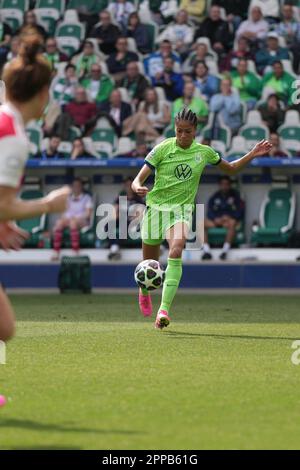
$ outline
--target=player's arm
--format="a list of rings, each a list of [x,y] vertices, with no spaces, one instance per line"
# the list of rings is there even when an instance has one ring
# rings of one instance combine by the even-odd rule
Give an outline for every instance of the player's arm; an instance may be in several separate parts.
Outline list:
[[[24,201],[16,197],[16,189],[8,186],[0,186],[0,221],[19,220],[30,218],[53,212],[63,212],[66,210],[67,202],[67,198],[70,192],[70,187],[65,187],[53,191],[43,198],[32,200]]]
[[[133,191],[141,197],[145,197],[149,190],[149,188],[145,186],[144,187],[144,183],[151,174],[152,173],[152,169],[146,164],[145,164],[140,171],[132,183],[131,187]]]
[[[259,156],[267,155],[271,148],[272,144],[266,140],[262,140],[254,146],[252,150],[245,155],[239,159],[232,162],[228,162],[222,159],[218,166],[223,172],[229,175],[234,175],[239,172],[251,162],[255,158]]]

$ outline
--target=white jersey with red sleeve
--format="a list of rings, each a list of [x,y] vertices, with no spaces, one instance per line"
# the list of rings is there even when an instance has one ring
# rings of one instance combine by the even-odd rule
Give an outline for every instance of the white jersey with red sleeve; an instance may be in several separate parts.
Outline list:
[[[0,186],[7,186],[15,188],[18,188],[20,185],[28,157],[29,153],[29,142],[26,134],[22,117],[19,111],[10,103],[6,103],[0,107]]]

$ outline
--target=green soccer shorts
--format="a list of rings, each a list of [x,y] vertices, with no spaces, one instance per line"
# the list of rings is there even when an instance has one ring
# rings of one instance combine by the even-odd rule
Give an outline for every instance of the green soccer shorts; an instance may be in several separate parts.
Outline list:
[[[152,207],[147,207],[144,213],[141,230],[141,237],[143,242],[148,245],[159,245],[165,240],[167,231],[172,227],[179,222],[185,223],[188,227],[189,230],[192,227],[193,209],[185,209],[179,206],[174,210],[160,210],[151,206]],[[178,235],[180,238],[181,231],[179,231]]]

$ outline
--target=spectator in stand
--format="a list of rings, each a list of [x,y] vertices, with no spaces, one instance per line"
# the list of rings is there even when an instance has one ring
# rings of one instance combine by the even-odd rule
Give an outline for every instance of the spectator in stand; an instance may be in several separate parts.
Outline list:
[[[208,37],[214,50],[219,54],[230,50],[234,39],[233,30],[226,21],[221,18],[221,14],[219,6],[212,6],[209,11],[209,16],[205,18],[197,30],[195,36],[195,40],[199,37]]]
[[[124,34],[125,33],[128,22],[129,16],[132,12],[136,11],[136,7],[135,6],[132,2],[124,0],[117,0],[112,2],[108,5],[107,9],[111,14],[113,19],[122,26],[123,30]]]
[[[170,115],[169,106],[164,102],[158,99],[156,89],[148,88],[145,93],[145,100],[141,102],[137,112],[125,121],[123,127],[123,135],[126,136],[134,132],[136,135],[136,140],[142,139],[152,143],[162,132],[164,128],[170,121]]]
[[[20,40],[19,36],[15,35],[17,36],[13,36],[10,43],[10,51],[7,56],[7,61],[11,61],[13,58],[17,57],[19,50],[20,44]]]
[[[45,46],[45,50],[44,54],[50,65],[52,70],[55,72],[57,68],[57,64],[68,61],[68,58],[64,53],[60,52],[58,48],[56,39],[53,37],[49,37],[46,41]]]
[[[40,157],[42,160],[53,159],[59,159],[64,158],[64,156],[58,149],[61,142],[61,140],[59,136],[53,135],[49,140],[48,148],[46,150],[42,151]]]
[[[111,54],[107,61],[107,65],[110,73],[116,81],[120,80],[125,77],[126,67],[129,62],[135,61],[139,61],[138,55],[134,52],[128,51],[128,42],[126,37],[119,37],[116,43],[116,47],[117,51]]]
[[[208,103],[213,95],[219,92],[220,85],[220,81],[218,77],[209,74],[209,70],[208,67],[204,61],[200,61],[195,65],[194,72],[194,83],[196,87],[199,91],[206,99]]]
[[[123,220],[127,220],[127,227],[136,217],[141,218],[142,215],[145,209],[144,200],[134,192],[131,187],[133,179],[134,178],[128,177],[124,181],[124,189],[120,192],[118,196],[114,201],[114,218],[116,222],[116,228],[119,228],[119,221],[122,217]],[[108,260],[119,260],[121,257],[121,252],[120,247],[126,247],[128,243],[128,240],[123,240],[118,237],[114,238],[108,238],[109,248]],[[120,203],[120,197],[126,197],[126,210]],[[137,206],[134,209],[133,206]],[[130,232],[129,237],[130,239]]]
[[[186,10],[188,15],[197,22],[199,22],[202,20],[205,13],[206,5],[206,0],[181,0],[179,6],[180,9],[182,9]]]
[[[99,108],[100,112],[109,115],[113,121],[117,132],[120,137],[122,133],[123,122],[132,114],[132,110],[130,105],[122,100],[121,92],[117,89],[112,91],[112,92],[108,101],[101,103]]]
[[[282,63],[279,61],[273,62],[273,71],[264,75],[262,81],[262,86],[268,88],[273,89],[278,96],[280,100],[284,102],[285,105],[292,105],[292,98],[294,90],[293,85],[295,81],[294,77],[284,70]]]
[[[163,59],[164,66],[164,70],[156,75],[152,80],[152,85],[155,87],[162,87],[165,91],[166,97],[168,101],[173,101],[181,96],[183,91],[184,82],[181,74],[174,72],[174,62],[172,57],[167,57]]]
[[[241,102],[240,97],[238,92],[232,90],[232,83],[230,78],[224,78],[221,82],[221,92],[213,96],[210,102],[210,112],[216,113],[217,119],[217,126],[218,128],[219,117],[222,117],[224,124],[228,126],[231,130],[233,135],[237,134],[238,131],[241,126],[242,122],[241,115]]]
[[[184,84],[183,97],[179,98],[173,103],[171,115],[172,117],[172,126],[175,121],[175,117],[180,110],[185,106],[192,110],[197,115],[199,126],[201,129],[207,121],[208,113],[208,107],[204,99],[196,96],[195,95],[196,88],[193,82],[188,82]]]
[[[267,38],[266,48],[258,50],[255,56],[255,60],[258,72],[261,74],[268,72],[272,65],[277,61],[284,60],[288,60],[290,59],[288,50],[285,48],[279,46],[279,35],[273,31],[268,33]]]
[[[90,225],[93,208],[93,204],[91,196],[84,192],[82,180],[79,178],[75,178],[72,184],[72,192],[69,197],[67,210],[56,222],[53,229],[54,237],[54,247],[55,253],[52,259],[54,261],[59,259],[63,238],[63,231],[68,228],[70,232],[71,245],[76,255],[79,253],[80,245],[80,234],[79,232],[82,228]]]
[[[87,122],[93,118],[96,114],[97,109],[96,104],[88,101],[87,96],[86,90],[81,86],[76,89],[75,94],[75,98],[69,103],[65,106],[65,113],[70,116],[71,120],[74,124],[76,126],[83,129]]]
[[[34,29],[41,35],[45,41],[47,37],[47,33],[43,27],[37,23],[37,18],[35,14],[34,10],[29,10],[24,13],[24,18],[22,26],[17,30],[16,35],[20,35],[26,27],[30,26],[30,27]]]
[[[159,25],[171,22],[178,10],[178,5],[177,0],[148,0],[148,5],[152,16],[152,20]]]
[[[237,38],[243,37],[247,38],[250,42],[252,46],[257,47],[260,42],[264,41],[267,35],[269,28],[267,21],[263,17],[261,9],[258,7],[254,7],[250,9],[250,18],[242,22],[239,27],[236,33]]]
[[[212,256],[210,251],[210,247],[208,243],[208,228],[223,227],[227,229],[227,233],[220,257],[221,260],[226,260],[228,253],[235,238],[236,230],[242,222],[244,214],[244,203],[242,200],[238,191],[233,189],[230,177],[222,175],[219,180],[219,190],[209,199],[208,206],[207,217],[205,221],[205,241],[203,247],[203,260],[211,260]]]
[[[250,49],[250,41],[246,37],[240,36],[237,41],[237,49],[232,51],[228,54],[226,56],[221,62],[219,68],[220,72],[231,71],[232,69],[236,69],[240,59],[254,60],[254,56]]]
[[[216,5],[225,10],[227,17],[228,23],[233,23],[235,29],[237,29],[242,20],[247,18],[250,0],[213,0],[211,5]]]
[[[83,43],[82,52],[74,57],[73,56],[72,62],[76,67],[76,72],[79,79],[85,78],[90,75],[92,65],[101,63],[100,57],[96,54],[93,42],[87,40]]]
[[[239,91],[241,101],[246,103],[248,111],[255,108],[256,102],[260,99],[261,95],[262,87],[261,81],[258,76],[248,70],[248,62],[244,59],[240,59],[236,70],[231,72],[231,76],[232,82],[233,87]]]
[[[91,67],[89,76],[85,78],[81,81],[81,85],[85,88],[90,99],[98,105],[102,102],[108,100],[111,93],[114,88],[114,84],[108,75],[102,73],[101,66],[95,62]]]
[[[134,12],[130,14],[128,21],[128,25],[126,29],[126,36],[131,37],[135,40],[137,48],[142,54],[147,54],[152,52],[151,42],[151,38],[148,29],[146,25],[140,22],[139,16],[137,12]]]
[[[280,103],[279,97],[275,94],[268,95],[267,102],[261,104],[258,109],[261,115],[262,119],[264,123],[269,129],[271,133],[276,133],[277,129],[284,123],[285,112]]]
[[[100,12],[99,16],[100,20],[100,24],[95,25],[91,33],[91,38],[96,38],[98,42],[100,48],[103,53],[109,55],[117,51],[115,46],[117,39],[121,36],[121,32],[118,26],[114,24],[112,24],[111,20],[111,16],[109,11],[105,10]]]
[[[91,30],[98,20],[98,15],[99,11],[101,11],[105,8],[107,4],[107,0],[69,0],[67,7],[69,9],[74,9],[78,11],[79,17],[80,22],[85,23],[87,26],[86,37],[88,37]]]
[[[163,72],[164,68],[163,60],[167,57],[172,57],[176,66],[176,72],[180,72],[180,65],[181,63],[180,58],[177,54],[172,51],[172,46],[170,41],[165,40],[160,43],[159,47],[159,51],[151,54],[144,60],[145,73],[150,79],[155,78],[156,75]]]
[[[186,10],[179,10],[176,16],[175,23],[172,23],[166,27],[166,28],[159,36],[157,40],[158,44],[159,43],[164,40],[169,40],[172,44],[175,51],[182,56],[185,56],[189,49],[193,41],[193,37],[194,33],[193,29],[188,23],[188,14]]]
[[[3,68],[2,67],[6,61],[10,48],[10,43],[12,35],[12,31],[9,25],[1,21],[1,18],[0,20],[0,68]]]
[[[294,16],[293,4],[284,4],[282,7],[282,19],[278,26],[276,27],[276,31],[279,36],[284,38],[289,49],[293,54],[293,67],[297,74],[299,73],[300,53],[300,24]]]
[[[132,105],[137,107],[144,97],[145,91],[149,86],[149,83],[143,75],[139,72],[138,63],[136,62],[128,62],[126,69],[126,74],[124,78],[117,83],[117,86],[120,87],[126,88],[130,97]]]
[[[212,54],[208,52],[207,44],[203,42],[199,42],[199,38],[195,46],[195,52],[190,53],[183,65],[183,72],[189,74],[193,73],[196,64],[201,61],[208,62],[210,61],[214,61],[214,57]]]
[[[266,156],[273,157],[271,158],[278,157],[285,158],[289,158],[289,157],[288,153],[281,148],[281,140],[278,134],[276,133],[271,133],[270,136],[269,141],[272,145],[272,147],[269,152]]]
[[[95,156],[88,152],[86,149],[82,139],[81,138],[77,138],[73,141],[73,145],[70,157],[71,160],[86,159],[95,158]]]
[[[263,17],[271,24],[272,24],[279,21],[280,13],[279,0],[251,0],[250,9],[254,7],[258,7],[261,9]]]
[[[53,96],[56,101],[62,106],[70,102],[74,99],[76,89],[78,85],[78,79],[76,75],[76,67],[72,64],[67,64],[65,68],[65,73],[64,77],[59,79],[56,83],[53,89]]]

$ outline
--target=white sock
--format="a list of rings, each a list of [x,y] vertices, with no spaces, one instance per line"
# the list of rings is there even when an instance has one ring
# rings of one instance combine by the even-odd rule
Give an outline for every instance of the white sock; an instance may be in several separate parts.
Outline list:
[[[119,245],[115,244],[112,244],[110,248],[111,253],[115,254],[115,253],[119,252]]]
[[[209,253],[210,251],[210,247],[208,243],[204,243],[203,246],[203,250],[205,253]]]
[[[222,251],[226,253],[230,250],[231,246],[230,243],[226,242],[225,242],[223,246],[223,247]]]

